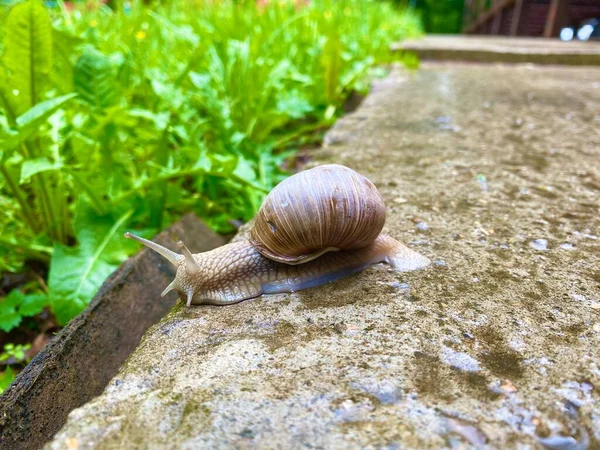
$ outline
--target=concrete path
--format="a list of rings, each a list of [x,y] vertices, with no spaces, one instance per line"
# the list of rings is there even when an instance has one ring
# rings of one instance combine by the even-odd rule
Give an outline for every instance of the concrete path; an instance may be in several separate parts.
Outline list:
[[[101,396],[75,411],[47,449],[189,449],[196,448],[459,449],[600,448],[600,69],[426,64],[414,74],[397,71],[378,83],[358,110],[340,121],[327,136],[327,147],[317,154],[317,163],[337,162],[356,168],[376,182],[388,205],[387,231],[436,261],[428,270],[399,275],[382,264],[345,280],[294,294],[267,296],[228,307],[177,307],[159,324],[154,327]]]
[[[469,61],[474,62],[529,63],[571,65],[600,65],[600,42],[592,41],[587,42],[575,41],[564,42],[557,39],[537,38],[515,38],[494,36],[442,35],[428,35],[421,39],[404,41],[394,46],[394,50],[414,52],[423,60]]]

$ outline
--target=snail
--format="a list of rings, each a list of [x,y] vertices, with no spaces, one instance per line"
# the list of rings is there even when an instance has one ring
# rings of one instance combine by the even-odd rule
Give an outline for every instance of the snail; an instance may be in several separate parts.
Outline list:
[[[316,167],[296,174],[279,183],[266,197],[257,215],[248,239],[230,243],[210,251],[192,255],[181,240],[177,244],[181,254],[172,251],[160,245],[127,232],[124,237],[136,240],[160,254],[176,267],[176,277],[161,294],[161,297],[174,289],[187,304],[208,304],[223,305],[235,303],[265,294],[292,292],[317,286],[356,273],[373,264],[386,262],[399,271],[416,270],[430,265],[430,260],[391,237],[381,233],[385,222],[385,205],[381,195],[373,183],[350,168],[335,164]]]

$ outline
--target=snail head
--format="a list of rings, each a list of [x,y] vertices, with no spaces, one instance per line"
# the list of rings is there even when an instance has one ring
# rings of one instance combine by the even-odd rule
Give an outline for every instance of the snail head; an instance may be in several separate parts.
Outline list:
[[[190,306],[195,293],[195,287],[198,283],[199,276],[201,269],[199,262],[192,254],[183,242],[179,241],[177,244],[181,254],[172,251],[154,242],[132,234],[128,232],[123,235],[127,238],[135,240],[158,253],[170,262],[176,269],[176,277],[161,293],[162,298],[168,293],[173,290],[177,291],[181,298],[185,298],[187,306]]]

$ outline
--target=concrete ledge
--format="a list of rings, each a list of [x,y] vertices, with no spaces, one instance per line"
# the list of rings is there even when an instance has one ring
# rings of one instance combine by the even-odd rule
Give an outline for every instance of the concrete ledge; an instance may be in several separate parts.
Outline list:
[[[519,38],[480,36],[430,35],[422,39],[416,40],[408,40],[393,46],[394,51],[414,52],[423,60],[460,61],[494,63],[523,63],[569,65],[600,65],[600,42],[563,42],[555,39],[535,38]]]
[[[388,207],[386,231],[434,260],[432,267],[418,272],[398,273],[381,264],[346,279],[294,293],[265,296],[224,307],[200,306],[187,308],[180,303],[147,334],[101,395],[74,411],[46,449],[345,449],[469,449],[600,448],[600,220],[598,216],[600,139],[600,68],[473,64],[425,64],[416,72],[397,71],[378,83],[356,111],[338,121],[326,137],[326,148],[313,154],[318,163],[341,163],[359,170],[377,185]]]
[[[44,445],[65,422],[69,412],[100,394],[125,360],[138,344],[141,337],[149,327],[160,320],[175,304],[177,297],[174,292],[161,300],[159,293],[174,276],[174,269],[162,257],[145,249],[126,261],[103,285],[86,310],[70,322],[31,362],[18,376],[11,386],[0,397],[0,448],[5,449],[37,449]],[[156,241],[165,245],[171,245],[175,239],[184,239],[195,252],[206,251],[223,244],[224,240],[210,230],[195,216],[189,215],[156,237]]]

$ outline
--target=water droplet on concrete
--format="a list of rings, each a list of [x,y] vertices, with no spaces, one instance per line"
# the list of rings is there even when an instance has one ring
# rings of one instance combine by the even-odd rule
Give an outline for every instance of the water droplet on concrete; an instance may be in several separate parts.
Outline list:
[[[428,230],[429,230],[429,225],[425,222],[418,222],[415,226],[418,231],[424,232]]]
[[[441,359],[442,361],[450,366],[462,371],[467,372],[479,372],[481,368],[478,361],[465,352],[459,352],[448,347],[443,347]]]
[[[482,174],[478,174],[476,178],[481,190],[483,191],[487,191],[488,189],[487,177],[486,176]]]
[[[529,243],[530,247],[534,248],[535,250],[542,251],[548,250],[548,241],[545,239],[537,239]]]
[[[410,284],[396,281],[393,281],[385,284],[393,288],[403,294],[407,294],[410,293]]]

